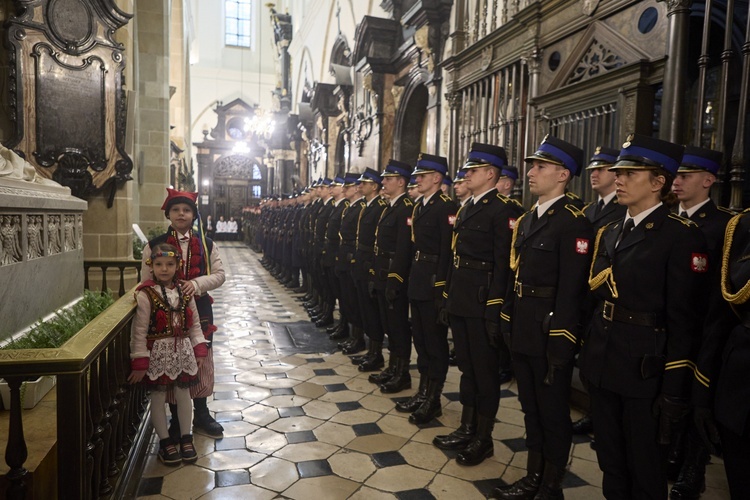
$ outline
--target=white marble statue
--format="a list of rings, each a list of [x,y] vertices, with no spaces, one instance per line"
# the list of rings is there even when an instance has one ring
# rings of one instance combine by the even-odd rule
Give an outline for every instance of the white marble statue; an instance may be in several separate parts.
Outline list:
[[[21,248],[19,234],[21,229],[20,216],[14,216],[4,215],[2,222],[2,226],[0,226],[0,241],[2,244],[0,248],[0,265],[8,265],[21,261]]]
[[[33,165],[30,164],[13,151],[1,145],[0,146],[0,178],[4,177],[14,179],[18,179],[39,184],[57,186],[60,185],[56,182],[38,175]]]
[[[43,256],[42,217],[33,215],[28,216],[27,225],[28,253],[28,259],[34,259],[39,258]]]

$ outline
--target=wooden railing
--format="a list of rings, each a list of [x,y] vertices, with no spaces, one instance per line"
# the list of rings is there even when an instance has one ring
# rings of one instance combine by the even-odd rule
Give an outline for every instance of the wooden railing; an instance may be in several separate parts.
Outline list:
[[[119,279],[118,296],[122,297],[125,293],[126,288],[125,283],[125,270],[130,269],[135,269],[137,274],[137,282],[141,281],[141,261],[135,260],[129,260],[125,261],[119,260],[85,260],[84,265],[85,278],[84,289],[91,290],[89,276],[89,272],[91,268],[100,269],[102,274],[101,283],[99,290],[104,291],[108,291],[107,272],[110,268],[118,269],[119,274]]]
[[[109,496],[116,497],[130,483],[131,475],[145,459],[151,428],[148,421],[147,396],[144,387],[128,385],[126,379],[130,369],[129,352],[130,328],[135,311],[135,301],[132,293],[127,293],[59,348],[54,349],[0,350],[0,377],[8,382],[11,394],[9,430],[5,458],[10,470],[6,477],[9,482],[5,497],[9,499],[26,498],[26,468],[27,450],[23,427],[23,412],[21,408],[21,386],[23,382],[44,375],[57,375],[57,498],[91,499]]]

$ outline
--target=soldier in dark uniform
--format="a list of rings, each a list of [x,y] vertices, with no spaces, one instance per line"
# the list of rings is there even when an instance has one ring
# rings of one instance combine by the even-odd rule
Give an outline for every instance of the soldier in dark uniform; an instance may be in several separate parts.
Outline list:
[[[530,165],[527,174],[531,194],[538,196],[537,204],[516,222],[511,253],[511,268],[516,274],[503,307],[504,333],[508,333],[512,362],[525,422],[528,455],[526,476],[509,487],[494,490],[500,499],[524,498],[551,499],[563,498],[561,485],[568,459],[572,437],[569,402],[574,357],[578,346],[579,328],[594,235],[591,224],[579,209],[572,204],[565,190],[572,177],[579,174],[583,164],[583,151],[574,145],[547,135],[536,152],[525,159]]]
[[[667,494],[667,480],[664,468],[665,449],[661,446],[669,443],[672,428],[686,416],[694,369],[693,356],[699,341],[702,319],[701,296],[710,264],[707,257],[705,239],[695,223],[671,213],[663,201],[668,196],[683,153],[684,147],[646,136],[630,135],[615,164],[617,195],[620,204],[627,206],[626,219],[606,225],[597,235],[588,284],[596,298],[596,309],[579,357],[580,368],[589,385],[597,446],[597,458],[603,473],[603,494],[608,498],[664,499]]]
[[[411,378],[409,372],[409,366],[411,350],[411,334],[409,322],[409,305],[407,293],[407,280],[412,259],[411,218],[414,204],[406,194],[406,188],[412,169],[409,164],[390,159],[388,164],[381,174],[384,192],[389,198],[388,205],[382,214],[377,226],[374,250],[375,256],[372,266],[374,281],[374,292],[377,298],[381,321],[388,336],[390,356],[388,368],[379,375],[370,377],[374,382],[379,384],[382,393],[394,393],[411,388]]]
[[[721,292],[725,301],[722,306],[731,305],[732,314],[726,315],[723,308],[711,308],[709,316],[717,319],[710,329],[706,329],[698,358],[693,390],[694,422],[705,443],[711,448],[717,447],[720,441],[726,474],[732,499],[742,499],[750,497],[750,401],[750,306],[750,226],[750,208],[731,219],[727,225],[721,265]]]
[[[410,199],[414,201],[419,198],[420,194],[418,190],[417,180],[416,176],[412,175],[407,186],[407,193]]]
[[[681,217],[688,218],[697,224],[705,236],[708,249],[709,274],[710,286],[707,292],[709,304],[722,304],[707,321],[704,329],[708,330],[718,321],[733,317],[731,310],[723,302],[720,289],[720,269],[721,255],[726,226],[734,213],[715,204],[710,198],[710,190],[716,179],[722,160],[722,152],[697,147],[687,146],[672,187],[672,191],[679,201],[678,211]],[[676,480],[670,495],[673,500],[682,499],[697,499],[705,488],[705,467],[709,458],[709,451],[700,438],[696,428],[688,424],[675,438],[669,455],[667,472],[669,479]],[[706,401],[700,404],[707,408],[710,404]]]
[[[357,242],[351,271],[357,291],[357,301],[363,322],[364,331],[369,340],[369,348],[367,353],[360,357],[356,356],[352,357],[352,362],[359,365],[358,370],[364,372],[379,370],[384,367],[384,359],[382,353],[384,337],[384,332],[377,301],[374,295],[374,271],[370,273],[373,268],[375,237],[378,222],[388,203],[380,195],[382,179],[379,172],[367,167],[359,178],[359,192],[364,197],[365,205],[360,214],[357,224]]]
[[[455,178],[453,180],[453,185],[456,202],[458,209],[464,206],[468,202],[471,197],[471,193],[466,186],[465,181],[466,170],[459,169],[456,174]],[[455,351],[455,347],[452,347],[449,352],[449,365],[453,366],[457,366],[457,363]]]
[[[513,166],[507,166],[502,169],[501,174],[495,186],[499,193],[507,197],[511,196],[513,189],[518,178],[518,169]]]
[[[458,212],[454,227],[453,246],[453,261],[447,281],[446,307],[453,336],[458,366],[461,372],[460,391],[462,414],[460,427],[450,434],[437,436],[432,443],[439,448],[460,450],[456,460],[460,465],[476,465],[494,453],[492,432],[500,398],[499,369],[500,327],[500,314],[509,275],[509,257],[512,228],[521,212],[513,201],[497,192],[495,185],[503,167],[508,164],[504,148],[475,142],[471,147],[466,165],[465,183],[473,196]]]
[[[508,165],[501,170],[501,174],[495,186],[499,193],[507,197],[519,206],[519,217],[523,210],[522,205],[515,200],[511,198],[512,192],[518,177],[518,168]],[[499,382],[501,385],[510,382],[513,378],[513,373],[511,365],[511,357],[509,349],[504,340],[500,345],[500,375]]]
[[[341,226],[342,214],[349,204],[348,200],[344,196],[345,179],[337,175],[331,183],[331,194],[333,198],[333,209],[330,214],[326,228],[324,248],[321,263],[323,267],[323,273],[327,283],[331,312],[337,300],[339,301],[340,320],[339,324],[328,329],[326,333],[343,332],[342,338],[349,336],[349,318],[345,316],[346,308],[341,308],[341,293],[339,279],[335,271],[336,260],[338,255],[340,240],[339,230]],[[325,318],[321,322],[326,322]]]
[[[609,168],[616,162],[619,150],[603,147],[597,147],[586,168],[590,173],[590,184],[597,197],[595,201],[586,205],[583,211],[586,216],[593,225],[596,231],[602,227],[616,220],[622,219],[625,215],[626,208],[619,204],[616,196],[615,175]]]
[[[305,239],[304,253],[307,269],[307,280],[309,289],[306,295],[302,297],[303,305],[308,310],[318,306],[320,302],[317,286],[315,279],[316,266],[315,261],[316,257],[314,249],[314,229],[317,216],[323,205],[319,195],[318,186],[322,179],[315,181],[310,185],[310,197],[311,201],[302,223],[304,230]]]
[[[614,172],[608,170],[617,160],[619,150],[603,147],[596,147],[593,155],[590,159],[586,170],[590,173],[589,182],[598,199],[584,206],[583,212],[592,224],[596,233],[602,227],[613,221],[622,219],[625,215],[626,207],[619,204],[616,197],[615,176]],[[590,434],[593,430],[593,421],[589,412],[572,424],[573,434]],[[587,315],[584,319],[587,323],[594,304],[590,302],[586,308]],[[580,379],[585,387],[586,382]]]
[[[343,192],[348,204],[342,213],[339,231],[340,243],[336,258],[335,271],[339,281],[340,294],[339,299],[342,321],[345,317],[351,324],[350,329],[342,329],[337,332],[331,332],[330,339],[337,340],[349,337],[349,332],[353,341],[342,347],[344,354],[352,354],[364,350],[365,345],[362,319],[357,301],[356,289],[352,274],[352,262],[356,248],[356,241],[357,225],[361,211],[365,206],[365,201],[358,192],[358,174],[349,172],[344,175]]]
[[[318,327],[330,326],[333,322],[333,312],[335,304],[335,300],[323,267],[323,254],[325,247],[326,229],[334,208],[333,198],[330,192],[332,179],[324,178],[317,188],[318,194],[322,201],[322,205],[313,222],[314,227],[313,238],[314,265],[313,282],[320,298],[318,307],[308,310],[312,321]]]
[[[425,423],[442,414],[440,398],[448,369],[448,355],[447,326],[438,322],[438,312],[443,306],[443,293],[451,260],[451,239],[457,208],[453,200],[442,192],[443,180],[448,173],[447,158],[423,153],[419,155],[413,175],[416,179],[420,196],[415,202],[411,220],[412,238],[414,254],[408,281],[408,297],[411,308],[412,334],[417,355],[417,365],[420,376],[419,390],[414,396],[396,406],[397,411],[412,413],[408,419],[415,424]]]

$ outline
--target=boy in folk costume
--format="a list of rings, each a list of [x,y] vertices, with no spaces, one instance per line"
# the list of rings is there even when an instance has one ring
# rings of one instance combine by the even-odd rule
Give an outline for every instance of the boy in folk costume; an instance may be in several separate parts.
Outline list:
[[[198,234],[193,231],[193,221],[199,217],[196,202],[198,193],[184,192],[167,188],[168,195],[162,207],[171,224],[166,233],[150,241],[143,249],[141,274],[144,281],[153,279],[151,268],[145,264],[151,255],[151,249],[161,243],[169,243],[180,250],[182,264],[176,273],[182,292],[189,298],[194,297],[200,318],[201,327],[207,342],[208,354],[199,373],[200,384],[190,388],[190,394],[194,402],[194,410],[193,423],[194,431],[217,438],[222,436],[223,428],[210,414],[207,405],[207,397],[213,393],[214,383],[214,373],[213,352],[211,348],[213,332],[217,329],[213,324],[212,300],[207,292],[221,286],[226,279],[218,247],[213,241],[205,237],[202,231],[202,224],[198,224]],[[168,398],[172,417],[170,427],[170,435],[177,435],[180,427],[174,396],[170,391]]]

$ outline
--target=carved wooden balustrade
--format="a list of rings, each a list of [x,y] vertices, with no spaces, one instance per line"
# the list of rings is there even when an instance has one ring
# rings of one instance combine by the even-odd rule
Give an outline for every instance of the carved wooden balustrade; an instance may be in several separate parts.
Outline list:
[[[129,352],[130,328],[135,312],[135,301],[131,292],[122,297],[61,347],[56,349],[0,350],[0,376],[8,382],[11,394],[9,431],[5,458],[10,470],[6,477],[9,484],[5,494],[7,499],[22,499],[26,497],[25,479],[28,473],[24,466],[27,456],[21,405],[21,386],[23,382],[44,375],[57,375],[57,493],[59,498],[88,499],[110,496],[118,497],[131,481],[131,476],[145,460],[146,448],[151,432],[147,409],[148,400],[144,387],[127,385],[126,378],[130,371]]]
[[[101,270],[101,285],[99,290],[104,291],[108,291],[107,272],[110,268],[117,269],[119,273],[119,281],[118,296],[121,297],[125,294],[126,289],[125,284],[125,271],[128,269],[135,269],[137,274],[137,282],[141,281],[141,261],[135,260],[121,261],[123,260],[87,260],[83,262],[85,275],[84,288],[90,290],[89,272],[91,268],[97,268]]]

